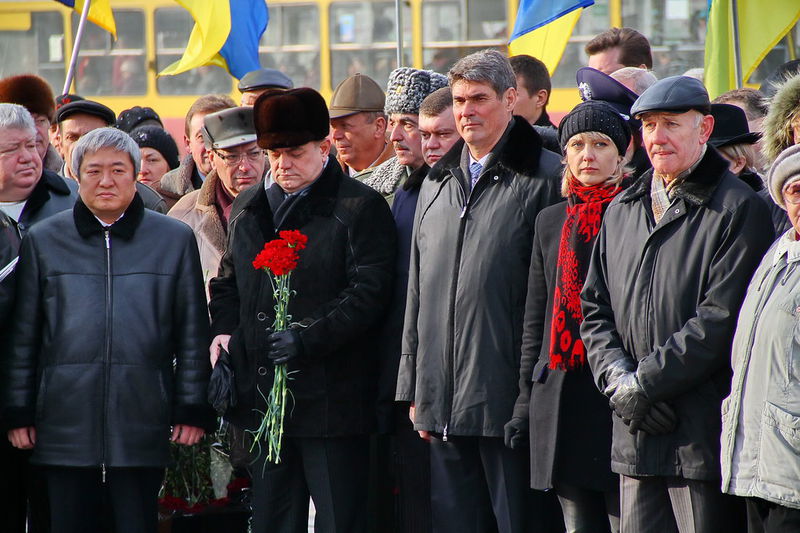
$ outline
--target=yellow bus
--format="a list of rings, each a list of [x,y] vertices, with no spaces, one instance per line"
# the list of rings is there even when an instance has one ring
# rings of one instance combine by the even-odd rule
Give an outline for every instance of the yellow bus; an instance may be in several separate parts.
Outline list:
[[[219,67],[208,66],[175,76],[156,77],[158,72],[181,56],[194,23],[187,12],[172,0],[111,0],[118,31],[118,40],[92,24],[87,24],[72,92],[101,101],[117,112],[136,105],[151,106],[164,118],[169,130],[179,135],[186,110],[199,95],[214,92],[228,93],[238,102],[235,80]],[[270,22],[260,44],[261,65],[282,69],[299,85],[312,86],[328,97],[340,81],[354,72],[363,72],[383,84],[396,65],[395,0],[268,0]],[[656,76],[662,77],[702,66],[708,0],[597,0],[581,17],[553,79],[554,90],[547,110],[557,119],[578,102],[574,72],[587,61],[582,48],[591,37],[611,26],[632,26],[647,35],[653,46]],[[474,50],[490,47],[505,51],[519,0],[406,0],[402,1],[403,64],[445,72],[456,59]],[[58,93],[63,86],[78,21],[78,14],[54,1],[0,1],[0,77],[31,71],[45,77]],[[796,55],[790,38],[777,45],[748,82],[755,85],[778,65]],[[800,41],[797,27],[790,34],[795,43]]]

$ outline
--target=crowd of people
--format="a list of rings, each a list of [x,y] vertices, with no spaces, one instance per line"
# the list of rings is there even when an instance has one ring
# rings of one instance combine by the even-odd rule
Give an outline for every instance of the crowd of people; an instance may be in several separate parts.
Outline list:
[[[555,125],[547,112],[551,81],[541,60],[486,49],[463,57],[445,74],[400,67],[383,83],[357,72],[340,83],[329,100],[272,69],[260,69],[240,79],[241,106],[225,95],[201,95],[185,114],[184,157],[154,110],[140,106],[120,112],[73,94],[55,97],[46,82],[31,73],[0,79],[0,303],[3,363],[0,367],[0,417],[9,439],[0,449],[2,531],[155,533],[158,495],[173,443],[192,446],[224,420],[235,465],[251,476],[251,532],[305,533],[312,499],[316,531],[324,533],[781,532],[800,531],[800,284],[800,83],[800,62],[786,63],[762,89],[736,89],[711,101],[702,81],[686,75],[655,79],[648,39],[631,28],[612,28],[587,43],[588,66],[575,73],[582,101]],[[265,244],[286,230],[298,230],[309,238],[292,275],[291,327],[277,332],[273,282],[252,263]],[[288,364],[291,389],[277,464],[253,440],[278,365]],[[231,361],[234,393],[224,411],[215,413],[208,401],[209,377],[222,355]]]

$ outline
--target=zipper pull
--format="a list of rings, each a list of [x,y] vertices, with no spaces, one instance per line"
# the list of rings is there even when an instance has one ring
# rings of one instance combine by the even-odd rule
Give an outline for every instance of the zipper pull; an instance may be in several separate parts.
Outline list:
[[[462,209],[459,217],[463,219],[465,217],[467,209],[467,204],[465,204]]]
[[[110,233],[107,229],[105,232],[104,230],[106,248],[109,249],[110,249]]]
[[[106,482],[106,468],[105,463],[102,463],[101,466],[102,480],[102,484],[105,484]]]
[[[448,425],[445,425],[443,432],[443,436],[442,440],[445,442],[447,442],[448,438],[447,439]]]

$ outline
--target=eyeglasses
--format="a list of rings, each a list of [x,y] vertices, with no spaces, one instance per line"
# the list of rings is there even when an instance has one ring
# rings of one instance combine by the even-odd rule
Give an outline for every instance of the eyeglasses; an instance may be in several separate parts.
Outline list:
[[[792,182],[784,187],[782,191],[783,197],[786,203],[787,202],[795,205],[800,204],[800,182]]]
[[[262,160],[265,154],[264,150],[254,150],[247,152],[237,154],[223,153],[215,149],[214,152],[223,162],[228,167],[235,167],[239,165],[246,159],[249,163],[254,164]]]

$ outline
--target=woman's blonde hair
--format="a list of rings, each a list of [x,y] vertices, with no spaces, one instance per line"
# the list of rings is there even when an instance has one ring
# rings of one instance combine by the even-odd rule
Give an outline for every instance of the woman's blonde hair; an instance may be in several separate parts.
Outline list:
[[[568,197],[570,192],[570,181],[575,178],[569,168],[566,155],[562,158],[563,170],[561,184],[561,193],[564,198]],[[624,154],[618,163],[616,168],[606,181],[606,183],[617,185],[621,182],[624,177],[627,170],[625,167],[626,162]],[[608,136],[602,133],[595,131],[590,131],[577,134],[578,135],[585,135],[591,141],[603,140],[608,142],[612,146],[616,146],[613,140]],[[564,151],[570,142],[568,140]]]

